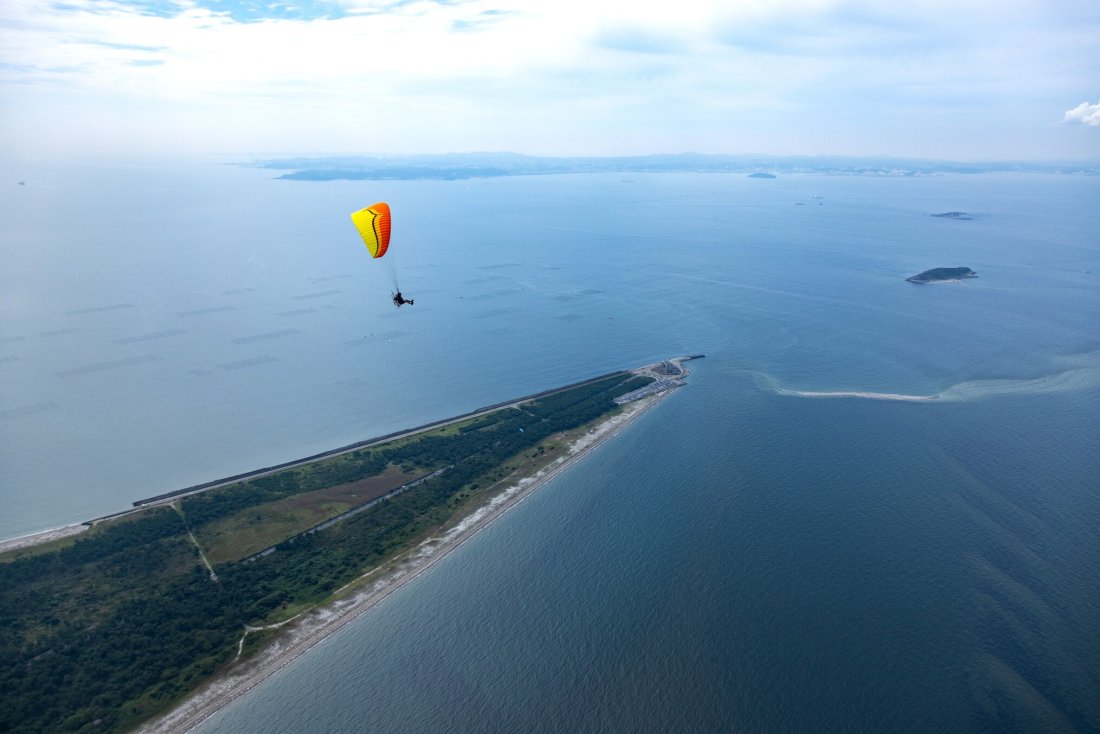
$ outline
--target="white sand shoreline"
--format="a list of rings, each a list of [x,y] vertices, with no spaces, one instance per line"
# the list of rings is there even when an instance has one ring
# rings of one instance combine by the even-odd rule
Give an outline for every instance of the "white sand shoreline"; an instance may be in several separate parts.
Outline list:
[[[37,532],[5,540],[0,541],[0,553],[21,549],[75,535],[88,530],[90,525],[86,523],[81,523]]]
[[[528,496],[607,440],[617,434],[644,412],[673,392],[670,388],[625,405],[623,412],[602,420],[571,445],[568,456],[560,458],[531,477],[525,477],[506,487],[485,505],[472,512],[454,527],[429,539],[389,564],[380,572],[367,573],[361,580],[378,574],[377,579],[367,587],[305,614],[253,658],[233,667],[205,685],[167,713],[143,725],[138,731],[176,734],[190,731],[253,688],[277,673],[298,658],[430,568]]]

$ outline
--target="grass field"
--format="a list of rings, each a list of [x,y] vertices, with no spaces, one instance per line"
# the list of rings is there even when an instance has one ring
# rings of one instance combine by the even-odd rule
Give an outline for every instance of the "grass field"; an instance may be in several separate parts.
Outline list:
[[[390,465],[382,474],[349,483],[294,495],[278,500],[249,507],[231,516],[205,526],[196,532],[196,537],[211,563],[216,565],[242,559],[264,550],[338,515],[385,495],[417,477]]]

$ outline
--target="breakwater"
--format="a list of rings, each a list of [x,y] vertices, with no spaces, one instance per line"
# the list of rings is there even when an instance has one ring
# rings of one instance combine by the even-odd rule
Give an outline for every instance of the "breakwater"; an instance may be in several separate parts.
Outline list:
[[[423,424],[414,428],[401,430],[293,460],[217,479],[134,501],[132,506],[140,508],[226,485],[266,475],[278,471],[299,466],[371,446],[397,438],[418,433],[515,404],[529,401],[581,386],[617,375],[625,374],[625,371],[619,370],[562,386],[545,390],[522,397],[489,405],[451,417]],[[121,512],[95,519],[97,521],[125,513]]]

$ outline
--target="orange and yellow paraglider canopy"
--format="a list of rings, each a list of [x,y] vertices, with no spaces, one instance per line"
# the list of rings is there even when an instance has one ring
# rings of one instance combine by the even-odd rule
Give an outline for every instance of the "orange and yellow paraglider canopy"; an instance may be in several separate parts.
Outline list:
[[[387,203],[380,202],[355,212],[350,215],[372,257],[379,258],[385,254],[389,246],[391,227],[390,209]]]

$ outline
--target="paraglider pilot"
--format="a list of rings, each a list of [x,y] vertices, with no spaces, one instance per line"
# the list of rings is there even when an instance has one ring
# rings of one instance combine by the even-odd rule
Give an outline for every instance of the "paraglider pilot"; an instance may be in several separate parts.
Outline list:
[[[402,295],[400,291],[398,291],[394,294],[393,299],[395,306],[399,307],[404,304],[414,305],[414,299],[405,299]]]

